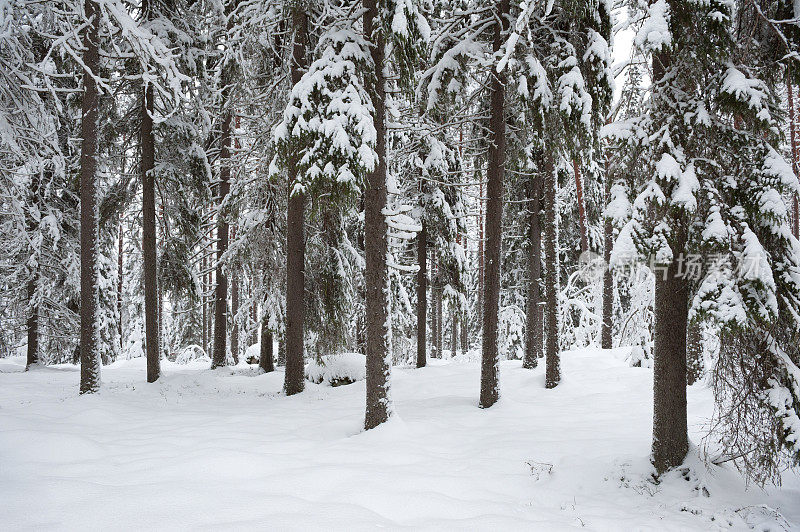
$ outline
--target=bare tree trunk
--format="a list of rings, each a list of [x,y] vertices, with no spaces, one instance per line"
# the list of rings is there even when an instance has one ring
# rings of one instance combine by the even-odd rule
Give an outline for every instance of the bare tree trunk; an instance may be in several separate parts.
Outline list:
[[[613,274],[610,264],[613,245],[613,232],[612,221],[610,217],[604,215],[604,262],[605,266],[603,274],[602,303],[601,346],[604,349],[612,349],[613,292]],[[605,196],[606,205],[610,199],[611,181],[611,176],[606,171]]]
[[[28,281],[27,290],[29,305],[30,308],[27,323],[27,353],[26,370],[39,362],[39,305],[35,302],[38,273],[38,268],[34,273],[34,277]]]
[[[583,191],[583,184],[579,165],[577,160],[573,158],[573,167],[576,186],[576,192],[578,204],[580,231],[580,250],[582,254],[588,250],[588,233],[585,208],[585,201]]]
[[[383,212],[387,205],[386,167],[386,100],[384,71],[385,65],[385,43],[383,31],[379,24],[378,4],[376,0],[363,0],[363,27],[365,35],[372,45],[371,54],[375,70],[370,90],[374,107],[374,122],[377,139],[376,147],[377,167],[368,174],[365,192],[365,243],[366,265],[365,273],[366,295],[366,334],[367,338],[366,369],[366,398],[365,429],[371,429],[387,421],[391,413],[389,393],[391,364],[388,341],[388,314],[387,223]]]
[[[434,289],[434,311],[436,315],[435,344],[435,357],[439,359],[443,358],[443,338],[444,334],[443,315],[443,292],[441,284],[441,279],[437,274],[437,280]]]
[[[701,379],[704,371],[704,347],[702,323],[696,319],[689,322],[687,326],[687,345],[686,349],[687,357],[687,385],[691,385]]]
[[[214,338],[211,369],[226,365],[227,353],[227,300],[228,284],[227,275],[223,268],[222,260],[224,254],[227,250],[229,238],[229,226],[222,208],[230,189],[230,164],[232,140],[232,112],[224,107],[230,104],[230,90],[226,87],[222,92],[223,119],[221,127],[220,139],[221,145],[220,152],[219,211],[217,215],[217,245],[216,284],[214,306]],[[224,80],[228,77],[223,75]]]
[[[687,280],[678,275],[679,267],[677,261],[672,261],[665,274],[661,272],[656,273],[655,290],[654,358],[653,379],[654,401],[653,442],[653,461],[658,475],[683,463],[688,451],[686,385],[687,381],[686,352],[687,322],[689,303],[689,289]]]
[[[795,114],[794,101],[791,79],[787,71],[787,89],[789,112],[789,124],[791,144],[791,151],[792,167],[796,176],[800,177],[800,163],[798,160],[798,152],[797,133],[796,129],[797,125]],[[798,196],[796,192],[792,197],[793,219],[793,223],[792,232],[795,237],[800,237],[800,209],[798,206]]]
[[[498,367],[498,326],[503,199],[503,184],[506,156],[505,86],[506,80],[505,73],[492,68],[491,77],[491,94],[489,132],[491,136],[488,155],[487,185],[486,240],[485,247],[483,329],[480,402],[481,409],[490,407],[499,399]],[[509,0],[501,0],[495,4],[498,21],[494,26],[493,51],[498,54],[505,41],[505,34],[508,26]]]
[[[147,370],[147,382],[154,382],[160,377],[160,351],[159,347],[160,335],[160,301],[157,278],[157,248],[155,182],[154,168],[155,164],[155,144],[152,114],[154,110],[154,90],[152,84],[143,85],[141,109],[141,165],[142,187],[142,253],[144,277],[145,342]],[[142,10],[146,21],[150,16],[149,0],[143,0]]]
[[[289,159],[288,169],[289,195],[287,217],[287,245],[286,331],[286,365],[284,389],[287,396],[302,392],[304,388],[304,347],[303,343],[304,331],[305,296],[305,236],[304,232],[305,212],[305,196],[302,191],[293,189],[297,176],[296,160],[294,156]],[[305,69],[306,61],[305,57],[307,42],[307,16],[298,7],[293,13],[293,25],[295,29],[291,70],[291,78],[293,86],[299,82]]]
[[[27,330],[27,351],[26,370],[39,362],[39,303],[37,300],[37,287],[39,280],[39,267],[37,263],[30,273],[31,276],[28,281],[27,288],[28,311]],[[31,198],[36,210],[41,211],[40,184],[38,175],[33,175],[31,181]],[[37,227],[38,223],[32,214],[28,212],[26,224],[29,232],[33,232]]]
[[[558,385],[561,378],[559,344],[558,312],[559,264],[557,253],[557,232],[556,191],[557,184],[555,167],[552,153],[548,151],[545,155],[545,172],[543,185],[545,197],[545,229],[544,241],[545,261],[544,280],[546,305],[544,310],[546,334],[545,352],[546,356],[546,369],[545,384],[547,388],[552,388]]]
[[[469,323],[468,314],[466,310],[462,313],[461,326],[461,332],[460,336],[461,348],[462,353],[466,354],[469,349]]]
[[[262,321],[259,366],[264,372],[270,372],[274,371],[273,351],[273,335],[268,326],[267,314],[265,313],[264,318]]]
[[[417,353],[416,368],[426,367],[427,362],[426,328],[427,320],[427,228],[425,222],[423,221],[421,230],[417,238],[417,255],[419,267],[417,274]]]
[[[202,311],[202,344],[203,350],[206,355],[208,354],[208,321],[206,299],[206,292],[208,289],[208,274],[206,271],[208,267],[207,260],[205,253],[205,246],[203,242],[203,254],[201,263],[202,273],[202,278],[200,298],[200,303]]]
[[[122,351],[123,345],[123,310],[122,306],[123,302],[123,229],[121,216],[118,231],[118,252],[117,265],[118,269],[117,290],[117,298],[118,330],[120,338],[120,348]]]
[[[98,297],[98,270],[97,266],[98,226],[98,215],[96,181],[98,150],[98,90],[94,76],[99,75],[99,39],[100,15],[94,0],[85,0],[84,5],[85,15],[89,22],[83,32],[83,62],[85,69],[83,74],[82,129],[80,184],[81,222],[80,241],[81,245],[80,308],[81,331],[80,338],[80,356],[81,366],[80,393],[96,393],[100,387],[100,359],[98,347],[99,334],[97,319]]]
[[[475,320],[479,334],[482,330],[482,326],[484,302],[484,261],[485,255],[484,250],[485,236],[484,227],[485,229],[484,210],[484,190],[483,179],[480,177],[479,194],[478,202],[479,206],[478,229],[479,233],[478,250],[478,299],[477,312],[479,319]]]
[[[239,361],[239,328],[236,319],[238,313],[239,303],[239,288],[238,275],[236,271],[234,271],[231,276],[231,312],[232,316],[231,339],[231,351],[234,363],[238,365]]]
[[[528,238],[530,244],[527,264],[528,268],[528,291],[526,303],[526,347],[523,368],[535,368],[538,364],[538,358],[542,356],[543,333],[540,308],[541,304],[541,231],[540,218],[542,185],[540,177],[532,176],[529,182]]]
[[[451,310],[451,343],[450,354],[451,358],[457,356],[458,342],[458,312],[455,305],[453,303]]]
[[[278,366],[286,366],[286,348],[285,341],[283,337],[279,337],[278,342]]]

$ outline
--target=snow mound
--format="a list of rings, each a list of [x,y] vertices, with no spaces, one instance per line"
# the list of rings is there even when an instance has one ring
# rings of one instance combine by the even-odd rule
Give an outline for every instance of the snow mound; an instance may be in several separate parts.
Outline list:
[[[186,365],[193,361],[207,359],[210,363],[210,359],[201,346],[194,344],[185,347],[180,350],[176,356],[175,363],[181,365]]]
[[[260,341],[247,347],[245,351],[245,355],[244,360],[249,364],[257,364],[260,359]]]
[[[366,369],[366,357],[358,353],[341,353],[343,354],[327,355],[323,356],[321,361],[313,360],[307,365],[305,373],[307,379],[315,383],[319,384],[323,383],[332,386],[337,386],[349,384],[365,379]]]

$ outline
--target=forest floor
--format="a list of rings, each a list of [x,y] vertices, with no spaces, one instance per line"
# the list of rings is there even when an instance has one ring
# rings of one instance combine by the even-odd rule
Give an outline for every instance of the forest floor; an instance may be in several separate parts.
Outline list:
[[[648,459],[652,414],[652,370],[627,366],[617,351],[586,350],[563,353],[563,381],[555,390],[544,389],[543,365],[532,371],[522,369],[518,360],[501,363],[501,401],[490,409],[478,409],[479,364],[473,361],[432,361],[428,368],[395,367],[392,380],[396,416],[382,427],[363,433],[364,382],[334,388],[307,383],[306,392],[289,398],[281,394],[283,371],[263,375],[244,365],[211,371],[201,361],[183,367],[165,361],[163,377],[155,384],[146,384],[143,359],[119,362],[103,369],[103,390],[94,396],[78,396],[78,369],[70,365],[40,368],[22,374],[23,359],[0,359],[0,527],[4,529],[194,529],[199,528],[348,529],[401,528],[515,530],[739,530],[797,530],[800,525],[800,476],[787,474],[781,489],[749,486],[729,463],[722,467],[703,465],[703,438],[712,407],[710,390],[702,383],[689,389],[690,434],[694,446],[685,470],[673,472],[659,484],[653,483]]]

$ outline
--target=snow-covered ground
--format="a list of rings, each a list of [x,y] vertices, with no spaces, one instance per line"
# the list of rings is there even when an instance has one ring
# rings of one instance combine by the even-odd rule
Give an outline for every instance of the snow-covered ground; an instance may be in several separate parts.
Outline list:
[[[283,371],[261,375],[246,366],[209,371],[199,361],[184,367],[164,362],[164,377],[156,384],[145,384],[144,360],[122,361],[103,369],[103,391],[95,396],[77,396],[78,370],[72,366],[41,368],[22,374],[22,359],[0,360],[0,529],[193,529],[197,528],[344,529],[401,528],[515,530],[633,530],[796,529],[800,524],[800,477],[787,476],[781,489],[748,488],[731,467],[704,467],[694,449],[688,480],[676,472],[659,485],[650,482],[651,369],[627,367],[620,357],[596,349],[563,353],[564,380],[555,390],[544,390],[543,367],[524,371],[517,361],[501,365],[502,399],[487,411],[477,408],[479,368],[476,362],[436,361],[422,370],[403,367],[393,369],[394,420],[375,430],[363,433],[364,382],[334,388],[307,383],[307,391],[291,398],[281,395]],[[697,384],[689,392],[691,438],[698,448],[711,407],[709,390]]]

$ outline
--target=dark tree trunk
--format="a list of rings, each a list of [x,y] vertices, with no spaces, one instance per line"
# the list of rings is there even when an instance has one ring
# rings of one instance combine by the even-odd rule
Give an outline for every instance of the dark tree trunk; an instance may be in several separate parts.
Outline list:
[[[205,246],[203,246],[203,255],[201,263],[202,273],[201,275],[202,279],[201,287],[200,302],[202,313],[202,345],[204,354],[208,355],[208,321],[206,299],[206,293],[208,289],[208,275],[206,271],[208,267],[207,260],[205,253]]]
[[[526,347],[523,368],[535,368],[538,364],[538,358],[542,356],[543,333],[541,318],[541,231],[540,217],[542,188],[541,183],[541,177],[531,176],[529,183],[528,237],[529,241],[529,254],[527,263],[528,271],[528,291],[526,303]]]
[[[37,264],[30,273],[30,277],[27,286],[27,291],[28,309],[29,313],[27,323],[27,353],[26,370],[39,362],[39,303],[37,299],[37,287],[39,280],[39,266]],[[40,193],[40,184],[38,176],[34,175],[31,180],[31,199],[34,206],[35,210],[41,212],[42,208]],[[38,223],[32,213],[27,213],[26,218],[27,230],[31,233],[36,230]]]
[[[432,255],[433,260],[431,276],[431,306],[430,331],[431,358],[437,358],[437,324],[436,283],[437,282],[435,274],[435,254]]]
[[[465,310],[462,315],[461,322],[461,332],[460,336],[461,348],[462,353],[466,354],[469,349],[469,323],[468,314]]]
[[[489,121],[490,141],[488,155],[487,182],[486,235],[484,265],[483,336],[481,373],[480,408],[490,408],[499,399],[498,366],[498,325],[503,198],[503,187],[506,153],[505,90],[506,77],[504,72],[499,73],[492,67],[491,81],[490,122]],[[496,5],[498,23],[494,25],[493,52],[498,53],[505,42],[510,6],[509,0],[500,0]]]
[[[143,87],[141,110],[141,165],[142,187],[142,255],[144,274],[145,350],[146,348],[147,382],[153,383],[160,377],[160,351],[159,347],[160,335],[160,301],[157,277],[157,248],[155,182],[155,144],[152,114],[154,110],[154,90],[151,83]],[[145,21],[150,15],[148,0],[144,0],[142,5]]]
[[[121,218],[118,233],[118,261],[117,265],[118,269],[117,290],[117,305],[118,323],[117,323],[120,340],[120,349],[123,349],[123,310],[122,305],[123,301],[123,230]]]
[[[578,205],[580,230],[580,250],[582,254],[588,250],[588,233],[585,208],[585,201],[583,191],[583,184],[579,165],[577,160],[573,158],[573,167],[576,186],[576,193]]]
[[[366,296],[366,396],[365,429],[371,429],[388,420],[391,412],[389,392],[391,371],[388,344],[388,314],[387,223],[383,212],[387,204],[386,167],[386,102],[384,68],[385,41],[382,29],[379,24],[378,4],[376,0],[363,0],[363,24],[364,34],[372,45],[371,52],[374,68],[374,76],[369,87],[374,107],[374,121],[377,137],[376,149],[377,165],[373,171],[368,174],[364,196],[365,202],[365,251],[366,259],[365,274]]]
[[[285,366],[286,362],[286,347],[284,338],[279,337],[278,344],[278,366]]]
[[[792,167],[796,176],[800,176],[800,163],[798,159],[797,124],[795,114],[794,97],[792,88],[791,77],[787,74],[787,91],[789,111],[789,124],[791,153]],[[793,223],[792,230],[794,237],[800,237],[800,209],[798,205],[798,196],[795,192],[792,199]]]
[[[29,316],[27,322],[27,353],[26,370],[39,362],[39,304],[35,301],[36,295],[36,289],[38,274],[38,267],[32,278],[28,282],[27,290],[29,305]]]
[[[558,315],[559,265],[557,251],[556,175],[552,153],[548,151],[545,155],[545,172],[543,185],[545,197],[545,220],[544,243],[545,259],[544,280],[546,305],[544,311],[546,334],[545,354],[546,358],[546,371],[545,384],[547,388],[552,388],[558,385],[561,378],[559,344]]]
[[[484,186],[482,177],[479,177],[480,181],[479,190],[479,197],[478,202],[479,206],[478,225],[479,236],[478,247],[478,290],[477,313],[476,325],[479,333],[481,332],[482,326],[484,303],[484,264],[485,255],[484,250],[485,239],[484,200]]]
[[[231,351],[234,363],[235,364],[239,364],[239,331],[238,322],[236,321],[239,305],[239,285],[237,273],[234,271],[231,276],[231,312],[232,316],[231,339]]]
[[[97,248],[98,244],[98,218],[96,180],[98,149],[98,90],[94,76],[99,74],[99,39],[100,15],[94,0],[84,0],[85,17],[90,21],[83,31],[83,61],[85,68],[83,75],[81,166],[80,175],[81,228],[80,235],[81,252],[80,299],[80,319],[81,323],[80,344],[81,348],[80,355],[81,366],[80,393],[93,393],[100,390],[100,358],[97,344],[99,335],[97,320],[98,290]]]
[[[455,305],[452,305],[451,314],[451,339],[450,354],[451,358],[457,356],[458,344],[458,312]]]
[[[435,344],[435,357],[439,359],[443,358],[443,338],[444,334],[443,317],[443,290],[441,284],[441,278],[437,277],[434,289],[434,311],[436,315]]]
[[[704,347],[702,323],[697,320],[691,320],[687,326],[687,345],[686,349],[687,357],[687,384],[691,385],[701,379],[704,371]]]
[[[416,368],[426,367],[427,362],[426,328],[427,320],[427,227],[423,221],[421,230],[417,238],[417,255],[419,267],[417,274],[417,353]]]
[[[613,232],[612,221],[610,217],[604,217],[604,262],[605,266],[603,274],[602,303],[601,346],[604,349],[612,349],[613,295],[613,274],[610,265],[611,257],[611,253],[613,246]],[[611,182],[611,178],[606,171],[605,196],[607,205],[610,197]]]
[[[304,331],[305,296],[305,238],[304,234],[305,210],[305,194],[293,189],[297,176],[296,161],[293,155],[289,160],[288,169],[289,195],[287,217],[286,265],[287,269],[286,310],[286,365],[284,389],[287,396],[302,392],[304,388],[304,347],[303,343]],[[293,86],[299,82],[305,69],[307,37],[307,16],[298,7],[293,14],[293,24],[295,29],[291,70],[291,79]]]
[[[265,319],[262,321],[259,366],[264,372],[270,372],[274,371],[273,347],[273,332],[269,329],[266,317],[266,312],[265,314]]]
[[[653,379],[654,401],[653,441],[653,460],[658,475],[683,463],[688,451],[686,387],[687,379],[686,355],[687,322],[689,303],[689,289],[687,280],[678,276],[679,266],[677,261],[673,261],[665,272],[656,272],[655,292],[654,357]]]
[[[222,208],[230,189],[230,163],[232,140],[231,132],[232,126],[232,111],[225,109],[221,128],[220,139],[221,144],[220,153],[219,211],[217,217],[217,245],[216,284],[214,306],[214,337],[212,361],[212,369],[226,365],[227,351],[227,302],[228,284],[227,275],[223,268],[222,259],[228,247],[229,235],[229,226]],[[225,88],[222,95],[223,107],[230,103],[229,89]]]

